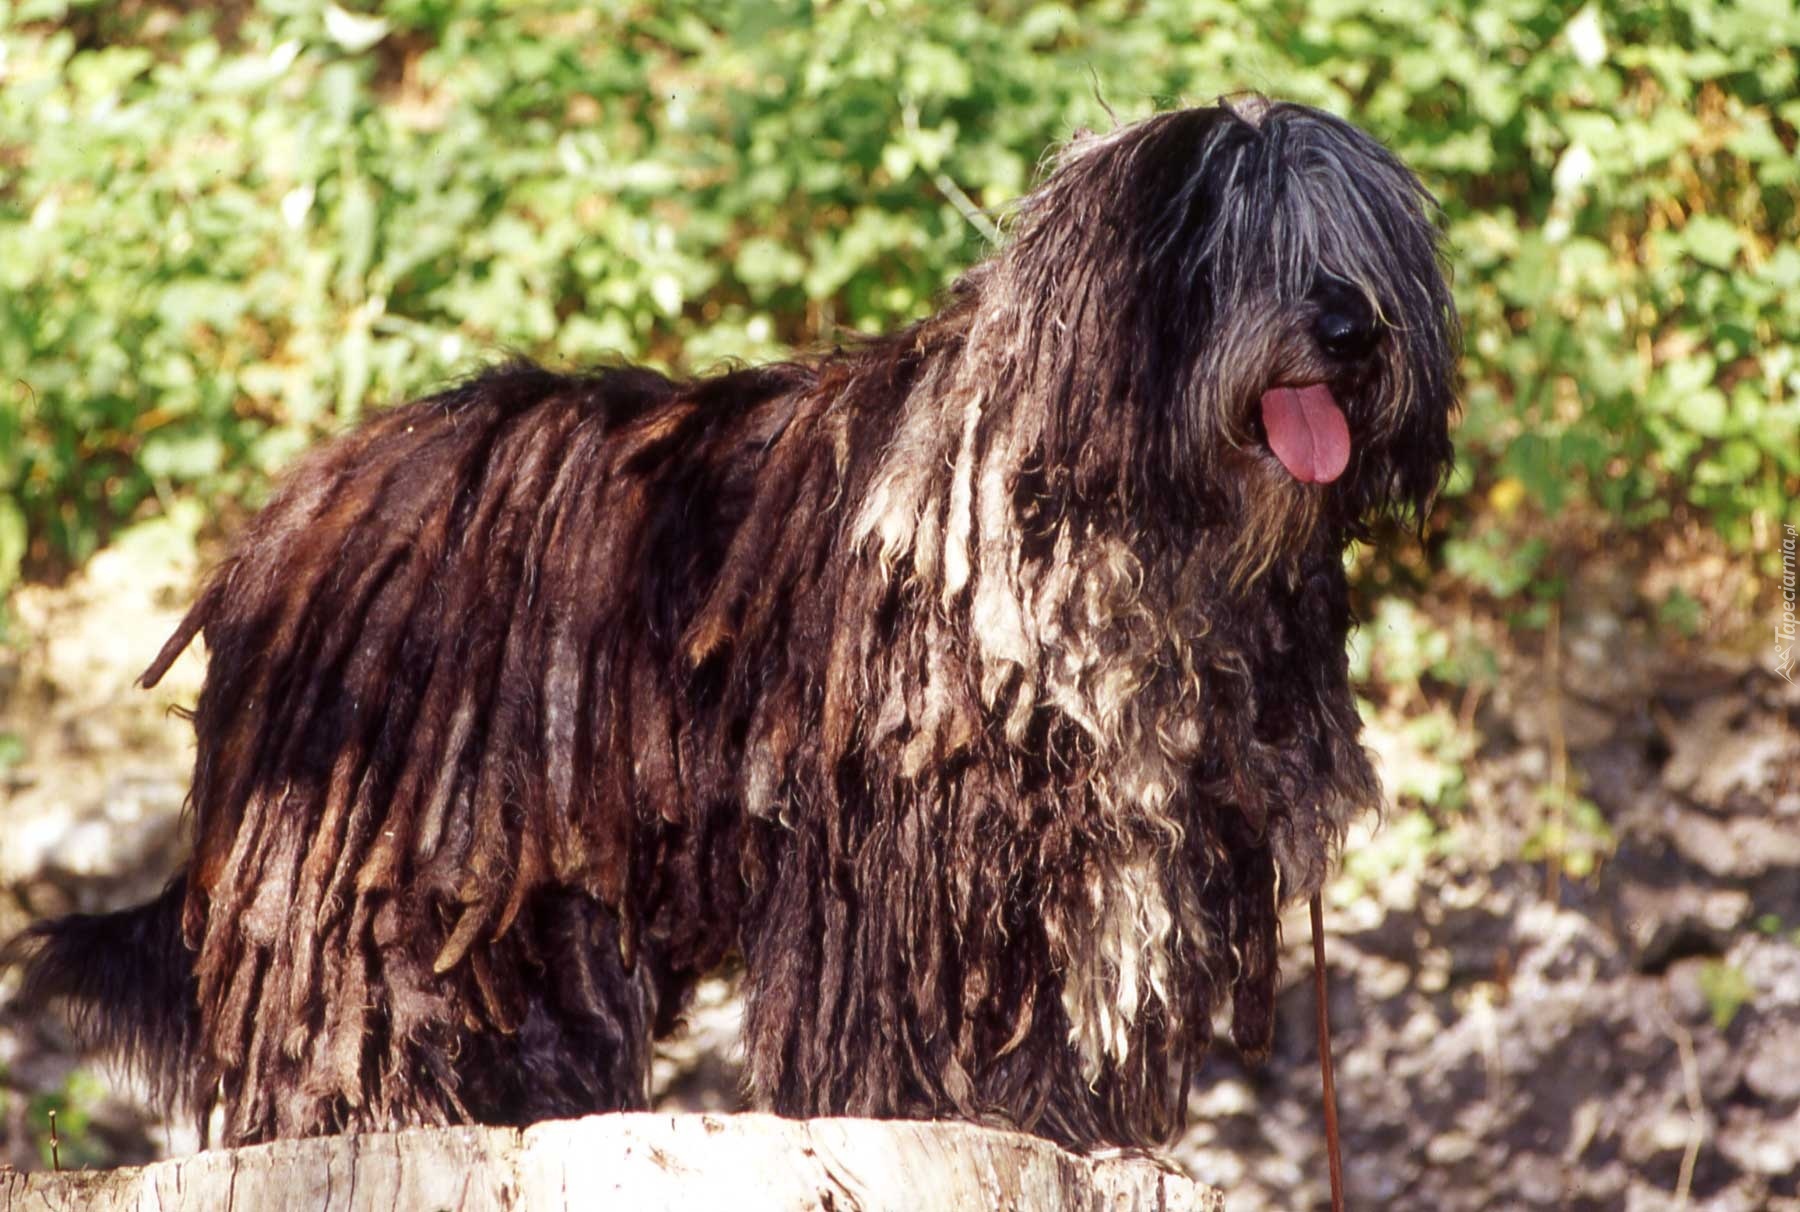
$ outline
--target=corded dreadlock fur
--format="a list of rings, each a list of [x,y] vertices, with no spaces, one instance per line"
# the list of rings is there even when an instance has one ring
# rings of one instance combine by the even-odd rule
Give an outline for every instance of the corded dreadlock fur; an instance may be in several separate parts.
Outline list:
[[[1186,1078],[1227,1004],[1237,1045],[1256,1055],[1272,1038],[1279,903],[1319,888],[1349,817],[1378,800],[1347,677],[1345,544],[1383,516],[1422,516],[1448,465],[1455,332],[1429,195],[1387,151],[1340,119],[1248,97],[1076,139],[1014,216],[1010,241],[916,327],[807,359],[680,382],[634,367],[570,377],[516,364],[380,416],[303,462],[243,536],[144,678],[153,684],[197,634],[211,662],[195,715],[194,854],[175,891],[144,911],[46,923],[11,948],[35,994],[72,1001],[87,1041],[131,1056],[195,1111],[222,1101],[226,1141],[469,1121],[505,1123],[646,1104],[651,1039],[671,1028],[695,979],[741,956],[751,1100],[784,1113],[954,1117],[1010,1124],[1077,1145],[1158,1142],[1181,1123]],[[151,982],[72,978],[127,963]]]

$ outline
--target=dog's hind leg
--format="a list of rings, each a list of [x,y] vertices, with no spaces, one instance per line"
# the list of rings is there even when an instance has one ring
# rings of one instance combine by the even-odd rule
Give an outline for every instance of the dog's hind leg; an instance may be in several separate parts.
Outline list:
[[[686,982],[661,970],[655,951],[640,951],[630,969],[622,962],[615,917],[591,898],[575,891],[553,891],[536,897],[519,924],[530,941],[517,957],[530,975],[519,984],[528,991],[522,1016],[510,1033],[489,1030],[467,1038],[455,1059],[458,1096],[476,1122],[517,1124],[609,1111],[648,1109],[652,1037],[663,1020],[672,1019],[686,992]]]

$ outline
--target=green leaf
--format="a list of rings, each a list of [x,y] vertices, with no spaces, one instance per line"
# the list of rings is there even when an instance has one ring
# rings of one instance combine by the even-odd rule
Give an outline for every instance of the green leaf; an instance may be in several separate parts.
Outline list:
[[[1712,456],[1700,460],[1696,467],[1695,479],[1698,483],[1716,486],[1749,483],[1759,474],[1763,464],[1762,452],[1753,443],[1741,438],[1734,438],[1723,442]]]
[[[373,257],[376,235],[377,211],[374,193],[365,179],[356,176],[345,183],[337,214],[339,241],[338,291],[347,299],[360,299],[364,292],[364,278]]]
[[[764,237],[753,237],[742,244],[734,263],[734,268],[739,278],[748,286],[763,294],[776,286],[796,284],[805,269],[805,259],[778,241]]]
[[[1453,574],[1464,577],[1496,598],[1503,600],[1513,598],[1533,582],[1549,547],[1540,537],[1520,542],[1497,531],[1489,530],[1477,538],[1459,538],[1447,542],[1444,549],[1445,567]]]
[[[1699,635],[1705,616],[1703,604],[1677,586],[1670,591],[1657,608],[1657,618],[1660,623],[1690,637]]]
[[[388,33],[389,23],[381,18],[351,13],[334,4],[329,4],[325,11],[325,25],[328,36],[348,53],[358,54],[374,46]]]
[[[237,56],[227,60],[211,74],[207,90],[215,95],[249,94],[263,89],[284,76],[294,64],[301,50],[301,43],[297,40],[289,40],[263,52]]]
[[[1723,1032],[1729,1028],[1740,1010],[1754,998],[1756,989],[1742,969],[1720,960],[1712,960],[1705,963],[1699,973],[1699,986],[1708,1003],[1715,1028]]]
[[[1516,438],[1509,446],[1500,463],[1502,473],[1516,477],[1545,511],[1553,513],[1562,507],[1569,488],[1556,444],[1542,434],[1526,433]]]
[[[242,315],[248,302],[242,291],[236,284],[199,278],[191,278],[175,282],[163,290],[158,305],[158,314],[163,323],[185,337],[194,325],[203,324],[222,332],[230,330]]]
[[[148,475],[188,482],[192,482],[220,471],[224,461],[225,447],[219,434],[204,431],[184,432],[157,431],[145,439],[139,453],[139,461]]]
[[[26,515],[18,500],[11,494],[0,494],[0,595],[16,582],[28,543]]]
[[[1729,410],[1724,394],[1710,385],[1679,394],[1674,400],[1674,415],[1689,429],[1703,437],[1719,437],[1725,432],[1729,419]]]
[[[1713,215],[1703,214],[1695,216],[1688,221],[1683,232],[1686,245],[1691,254],[1701,261],[1719,268],[1730,268],[1743,242],[1743,237],[1736,227],[1725,219]]]

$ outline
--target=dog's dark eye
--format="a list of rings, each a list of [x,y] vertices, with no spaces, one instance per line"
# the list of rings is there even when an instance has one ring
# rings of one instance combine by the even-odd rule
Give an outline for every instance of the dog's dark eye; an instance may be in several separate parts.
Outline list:
[[[1378,334],[1378,322],[1373,309],[1361,292],[1345,284],[1328,280],[1314,291],[1317,312],[1313,327],[1314,336],[1325,353],[1334,358],[1352,360],[1365,356],[1373,346]]]

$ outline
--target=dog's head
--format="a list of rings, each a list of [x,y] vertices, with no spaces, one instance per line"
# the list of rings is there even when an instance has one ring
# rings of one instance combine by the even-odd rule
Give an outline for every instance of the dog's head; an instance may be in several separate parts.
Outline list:
[[[1016,385],[1043,407],[1044,460],[1066,468],[1078,493],[1124,494],[1184,525],[1230,527],[1248,573],[1289,551],[1332,551],[1381,515],[1422,517],[1448,470],[1458,329],[1441,257],[1437,206],[1416,177],[1377,141],[1340,119],[1304,106],[1251,96],[1161,115],[1107,134],[1079,138],[1062,153],[1044,184],[1021,203],[1012,241],[994,271],[1014,314],[992,318],[1014,326]]]

